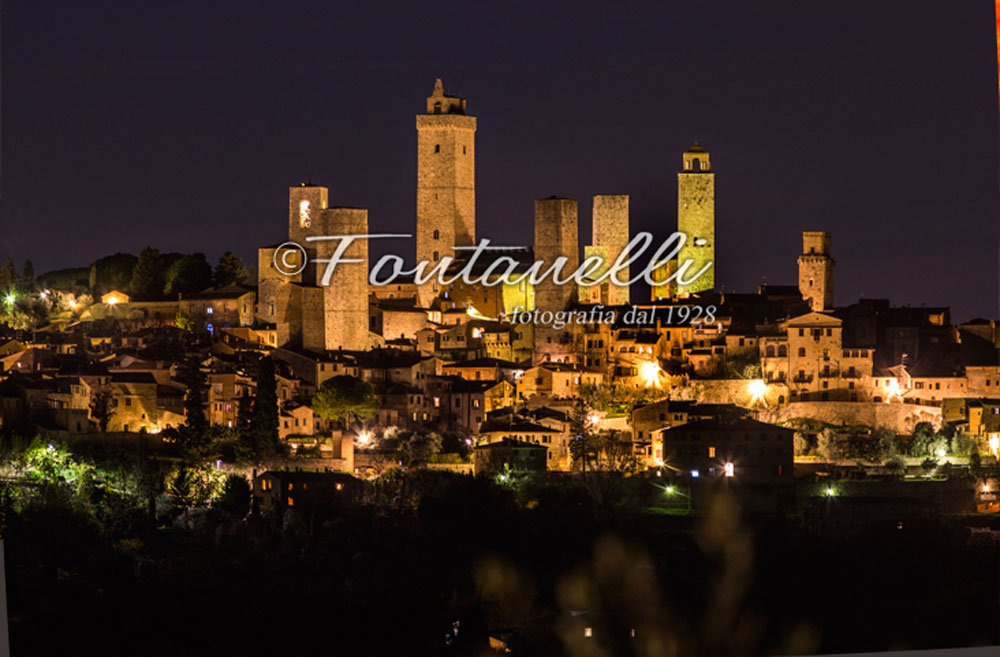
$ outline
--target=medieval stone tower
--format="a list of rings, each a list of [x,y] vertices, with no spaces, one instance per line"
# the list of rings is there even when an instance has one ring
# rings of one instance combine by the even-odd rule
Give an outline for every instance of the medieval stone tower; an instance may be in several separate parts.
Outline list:
[[[798,257],[799,277],[799,289],[804,299],[808,301],[813,311],[820,312],[834,308],[834,270],[835,262],[831,255],[831,233],[813,230],[813,232],[803,232],[803,254]]]
[[[474,246],[476,237],[475,220],[475,145],[476,117],[466,115],[466,99],[444,95],[442,80],[437,79],[432,94],[427,100],[427,113],[416,117],[418,140],[416,262],[428,261],[432,265],[445,256],[454,256],[453,246]],[[439,292],[437,282],[430,282],[418,288],[419,305],[427,307]]]
[[[535,201],[534,236],[534,258],[545,263],[544,272],[561,256],[567,259],[562,271],[561,277],[569,275],[579,266],[578,217],[578,201],[553,196]],[[556,330],[544,322],[538,322],[534,329],[534,359],[536,363],[548,361],[569,361],[573,352],[568,329]],[[542,312],[564,310],[575,297],[577,290],[575,283],[570,282],[560,286],[553,282],[553,277],[549,276],[535,286],[535,308]]]
[[[699,277],[688,285],[677,284],[678,294],[712,291],[715,286],[715,183],[708,152],[696,143],[683,156],[683,170],[678,175],[678,231],[684,233],[687,239],[678,256],[679,268],[688,260],[692,261],[687,270],[679,277],[687,281],[708,264],[712,265]]]
[[[602,260],[603,266],[592,274],[592,278],[600,277],[608,270],[624,249],[629,239],[629,197],[625,195],[598,195],[593,198],[592,226],[592,237],[591,244],[585,247],[585,258],[597,257]],[[621,305],[629,303],[629,286],[620,286],[609,280],[596,286],[581,286],[579,298],[582,303],[599,303],[605,305]],[[629,279],[629,270],[626,268],[617,275],[618,279],[625,280]]]
[[[359,261],[355,263],[342,263],[336,269],[328,285],[321,285],[326,265],[315,261],[329,258],[340,244],[340,240],[306,241],[309,237],[368,233],[367,209],[328,207],[329,189],[324,187],[304,183],[289,189],[289,240],[303,246],[307,257],[306,267],[294,275],[287,275],[275,268],[275,246],[259,249],[258,316],[262,321],[275,323],[278,334],[278,346],[287,342],[300,343],[304,349],[316,352],[331,350],[364,350],[370,347],[368,323],[368,240],[355,241],[341,257]],[[301,252],[281,251],[277,255],[282,265],[295,270],[301,262]]]

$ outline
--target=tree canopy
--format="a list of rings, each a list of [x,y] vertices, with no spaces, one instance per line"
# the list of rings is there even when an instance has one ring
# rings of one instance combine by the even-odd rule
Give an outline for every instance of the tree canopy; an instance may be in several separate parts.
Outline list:
[[[346,424],[353,418],[361,422],[374,417],[379,407],[379,401],[371,385],[359,378],[346,375],[340,375],[327,380],[318,389],[312,400],[313,411],[322,418],[333,420]]]

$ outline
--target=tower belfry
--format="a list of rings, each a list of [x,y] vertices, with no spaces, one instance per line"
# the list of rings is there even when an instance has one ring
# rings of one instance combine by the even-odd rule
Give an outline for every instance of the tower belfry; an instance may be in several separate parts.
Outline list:
[[[426,113],[415,117],[418,136],[416,262],[428,261],[431,267],[443,257],[456,255],[452,247],[474,245],[476,240],[475,219],[475,142],[476,118],[466,114],[466,99],[445,95],[441,79],[436,79],[432,95],[427,98]],[[418,299],[422,306],[427,307],[439,293],[438,284],[432,281],[418,287]]]
[[[690,259],[690,265],[680,278],[688,280],[708,264],[708,270],[688,285],[677,284],[677,290],[680,294],[712,291],[715,286],[715,218],[714,207],[715,195],[714,174],[711,170],[709,154],[696,142],[683,156],[683,169],[678,175],[678,231],[684,233],[687,239],[678,256],[678,266]]]

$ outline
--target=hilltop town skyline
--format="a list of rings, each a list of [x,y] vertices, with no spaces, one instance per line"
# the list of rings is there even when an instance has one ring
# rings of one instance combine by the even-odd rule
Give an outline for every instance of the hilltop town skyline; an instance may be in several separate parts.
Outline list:
[[[345,37],[330,51],[297,39],[276,44],[270,39],[289,26],[251,6],[237,25],[203,34],[169,9],[92,10],[51,26],[55,47],[30,57],[25,37],[40,28],[41,17],[22,7],[8,8],[4,69],[2,222],[6,232],[0,257],[31,258],[37,272],[86,264],[116,251],[136,253],[146,244],[167,251],[235,252],[251,263],[256,246],[278,237],[286,187],[307,179],[331,187],[331,203],[369,208],[373,229],[412,233],[415,213],[412,119],[431,80],[442,76],[478,118],[477,215],[481,233],[501,243],[530,244],[533,199],[556,194],[580,200],[580,234],[589,231],[589,198],[601,194],[629,194],[633,229],[665,234],[674,228],[679,155],[696,140],[710,148],[718,178],[718,288],[749,293],[762,283],[793,284],[801,231],[831,231],[839,263],[837,304],[878,297],[913,306],[950,306],[955,319],[996,316],[996,99],[990,91],[995,68],[988,7],[965,7],[940,18],[929,4],[914,3],[904,16],[880,6],[838,15],[825,6],[785,7],[771,15],[733,7],[722,19],[694,6],[621,14],[606,31],[607,49],[599,52],[547,51],[542,15],[506,18],[522,39],[515,56],[484,46],[502,33],[489,17],[473,17],[451,44],[423,43],[408,30]],[[170,25],[174,39],[136,40],[151,17]],[[595,37],[591,9],[581,6],[567,27]],[[77,28],[90,20],[109,25],[98,41]],[[437,28],[428,18],[414,17],[414,34],[434,34]],[[204,24],[223,26],[222,9],[201,10]],[[45,101],[52,93],[72,94],[74,110]],[[337,24],[338,14],[317,7],[316,24]],[[236,120],[220,119],[232,107],[240,108]],[[810,39],[788,36],[794,24]],[[579,74],[573,54],[589,65]],[[411,49],[427,56],[400,60]]]

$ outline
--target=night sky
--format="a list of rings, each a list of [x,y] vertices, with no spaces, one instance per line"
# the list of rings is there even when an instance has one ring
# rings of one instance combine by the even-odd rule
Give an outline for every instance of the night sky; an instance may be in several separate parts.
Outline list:
[[[710,151],[717,176],[717,281],[725,290],[752,291],[759,283],[794,284],[802,230],[832,231],[838,305],[876,296],[902,304],[952,305],[954,320],[997,315],[998,188],[997,81],[993,4],[985,0],[956,2],[655,2],[623,8],[617,3],[459,3],[209,2],[109,2],[6,0],[2,16],[2,183],[0,257],[32,258],[37,272],[84,264],[115,251],[137,252],[148,243],[163,251],[204,252],[212,259],[231,249],[255,263],[255,247],[282,240],[287,226],[287,188],[307,177],[331,188],[331,204],[368,207],[372,232],[412,232],[415,222],[415,121],[438,76],[448,93],[464,96],[477,118],[477,213],[479,234],[500,243],[531,243],[533,199],[556,194],[580,200],[582,236],[589,236],[590,198],[595,194],[631,194],[632,228],[666,235],[676,229],[676,176],[683,152],[696,138]],[[412,258],[413,243],[394,248]]]

